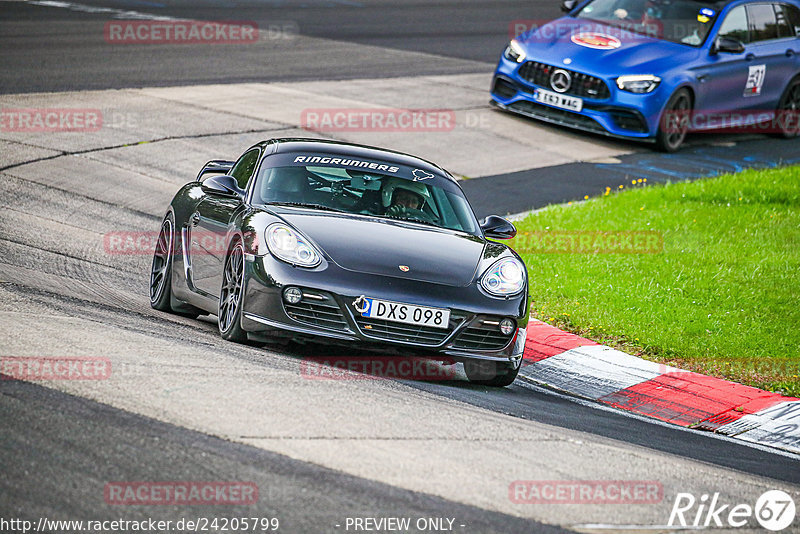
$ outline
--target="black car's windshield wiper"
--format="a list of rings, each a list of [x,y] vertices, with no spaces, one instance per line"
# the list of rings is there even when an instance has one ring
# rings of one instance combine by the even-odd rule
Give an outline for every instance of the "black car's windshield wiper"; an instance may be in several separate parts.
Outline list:
[[[441,228],[441,226],[432,222],[421,219],[415,218],[408,218],[404,219],[406,220],[427,225],[432,226],[439,228]]]
[[[270,205],[293,206],[299,207],[322,210],[342,213],[346,213],[346,211],[339,209],[319,204],[312,203],[292,202],[274,202],[270,201],[265,204]]]
[[[441,226],[430,221],[418,218],[412,217],[402,217],[396,216],[384,215],[379,217],[393,220],[413,222],[431,226],[438,228],[446,228]]]

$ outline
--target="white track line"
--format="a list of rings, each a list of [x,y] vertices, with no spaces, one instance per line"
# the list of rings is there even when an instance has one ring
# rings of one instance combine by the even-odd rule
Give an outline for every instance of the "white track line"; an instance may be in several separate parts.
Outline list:
[[[77,3],[52,0],[29,0],[27,3],[40,6],[67,9],[71,11],[95,14],[111,14],[113,18],[127,20],[158,20],[165,21],[178,19],[167,16],[162,16],[135,11],[93,6]]]

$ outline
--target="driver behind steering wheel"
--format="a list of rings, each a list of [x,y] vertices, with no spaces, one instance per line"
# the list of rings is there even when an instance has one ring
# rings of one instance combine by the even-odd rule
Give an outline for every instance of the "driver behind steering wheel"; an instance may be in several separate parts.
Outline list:
[[[429,196],[428,188],[420,183],[398,178],[390,178],[382,185],[381,200],[387,216],[422,220],[428,222],[433,222],[432,217],[422,210]]]

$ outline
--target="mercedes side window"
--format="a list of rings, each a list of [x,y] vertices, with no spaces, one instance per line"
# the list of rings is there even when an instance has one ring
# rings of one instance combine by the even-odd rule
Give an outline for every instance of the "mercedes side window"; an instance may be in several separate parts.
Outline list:
[[[245,190],[247,187],[248,182],[254,171],[259,159],[260,150],[256,148],[244,154],[231,170],[230,175],[235,178],[240,189]]]
[[[747,10],[751,42],[765,41],[778,38],[778,31],[775,12],[772,4],[753,4],[747,6]]]
[[[723,22],[718,35],[720,37],[735,39],[745,44],[749,43],[749,34],[747,16],[744,6],[739,6],[730,11]]]

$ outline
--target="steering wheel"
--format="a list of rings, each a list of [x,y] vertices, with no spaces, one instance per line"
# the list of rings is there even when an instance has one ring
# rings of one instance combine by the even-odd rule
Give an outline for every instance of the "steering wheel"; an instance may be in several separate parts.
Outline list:
[[[386,212],[387,215],[394,217],[409,219],[418,219],[422,221],[437,224],[437,219],[422,210],[410,208],[398,205],[390,206]]]

